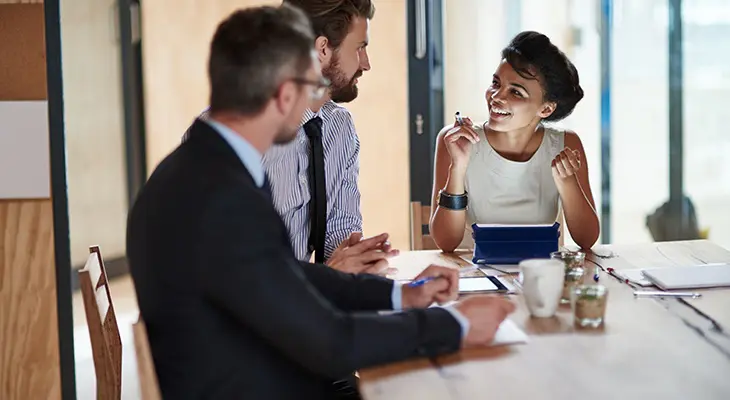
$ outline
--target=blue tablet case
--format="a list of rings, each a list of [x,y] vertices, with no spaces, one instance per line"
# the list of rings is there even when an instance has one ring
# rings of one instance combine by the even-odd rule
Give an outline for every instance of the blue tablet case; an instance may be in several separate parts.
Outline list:
[[[560,224],[556,222],[552,225],[506,225],[484,226],[472,225],[474,242],[475,242],[473,260],[474,264],[516,264],[525,259],[538,258],[550,258],[550,253],[558,250],[558,241],[560,234]]]

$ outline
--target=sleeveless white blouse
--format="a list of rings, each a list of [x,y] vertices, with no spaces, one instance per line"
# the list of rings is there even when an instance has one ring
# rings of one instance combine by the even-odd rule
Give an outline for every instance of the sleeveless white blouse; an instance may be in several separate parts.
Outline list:
[[[464,237],[459,248],[473,248],[474,244],[471,225],[475,223],[494,224],[550,224],[556,221],[559,208],[559,195],[551,173],[551,162],[564,147],[564,132],[545,127],[542,142],[535,154],[527,161],[519,162],[508,160],[498,154],[491,146],[486,138],[483,126],[474,126],[481,140],[473,145],[465,179],[465,186],[469,199]]]

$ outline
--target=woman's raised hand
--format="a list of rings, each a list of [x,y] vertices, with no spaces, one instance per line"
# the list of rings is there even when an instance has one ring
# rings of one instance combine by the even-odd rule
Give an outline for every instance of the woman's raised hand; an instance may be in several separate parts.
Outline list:
[[[472,145],[480,141],[480,137],[473,127],[472,121],[467,117],[463,117],[461,126],[458,120],[455,120],[454,126],[448,130],[444,136],[444,141],[450,156],[452,167],[466,168],[470,157]]]

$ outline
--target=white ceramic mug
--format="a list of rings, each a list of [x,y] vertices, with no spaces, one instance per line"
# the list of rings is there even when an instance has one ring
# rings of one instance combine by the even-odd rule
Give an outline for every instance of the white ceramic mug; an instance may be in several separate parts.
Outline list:
[[[564,263],[558,260],[544,259],[529,259],[519,263],[522,279],[522,291],[528,308],[531,314],[535,317],[543,318],[552,317],[556,313],[560,300],[563,289],[565,270]]]

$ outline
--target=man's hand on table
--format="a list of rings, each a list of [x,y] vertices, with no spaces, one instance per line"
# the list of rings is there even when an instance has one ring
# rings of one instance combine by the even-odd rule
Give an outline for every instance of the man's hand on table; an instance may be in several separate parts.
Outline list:
[[[515,310],[515,305],[504,297],[488,295],[473,295],[449,306],[468,321],[468,330],[463,340],[463,346],[467,347],[483,345],[489,345],[493,340],[497,330],[506,317]],[[402,288],[402,305],[404,309],[413,308],[425,308],[434,303],[443,304],[457,299],[459,291],[458,286],[460,277],[458,268],[432,265],[425,269],[415,278],[413,282],[426,278],[437,278],[426,282],[419,286],[412,287],[405,283]]]
[[[466,298],[453,306],[469,321],[469,329],[462,343],[464,347],[489,345],[493,340],[497,330],[506,317],[515,310],[515,305],[510,301],[503,297],[487,295],[475,295]]]
[[[416,287],[412,287],[407,284],[402,286],[402,305],[403,309],[416,308],[424,308],[429,306],[434,303],[443,304],[457,299],[458,295],[459,269],[452,267],[430,265],[419,274],[414,280],[414,282],[425,278],[436,278]]]
[[[342,272],[351,273],[366,273],[382,275],[386,274],[388,270],[388,258],[398,255],[399,251],[392,248],[388,240],[388,234],[384,233],[364,240],[361,232],[353,232],[348,239],[342,242],[327,261],[327,265]]]

